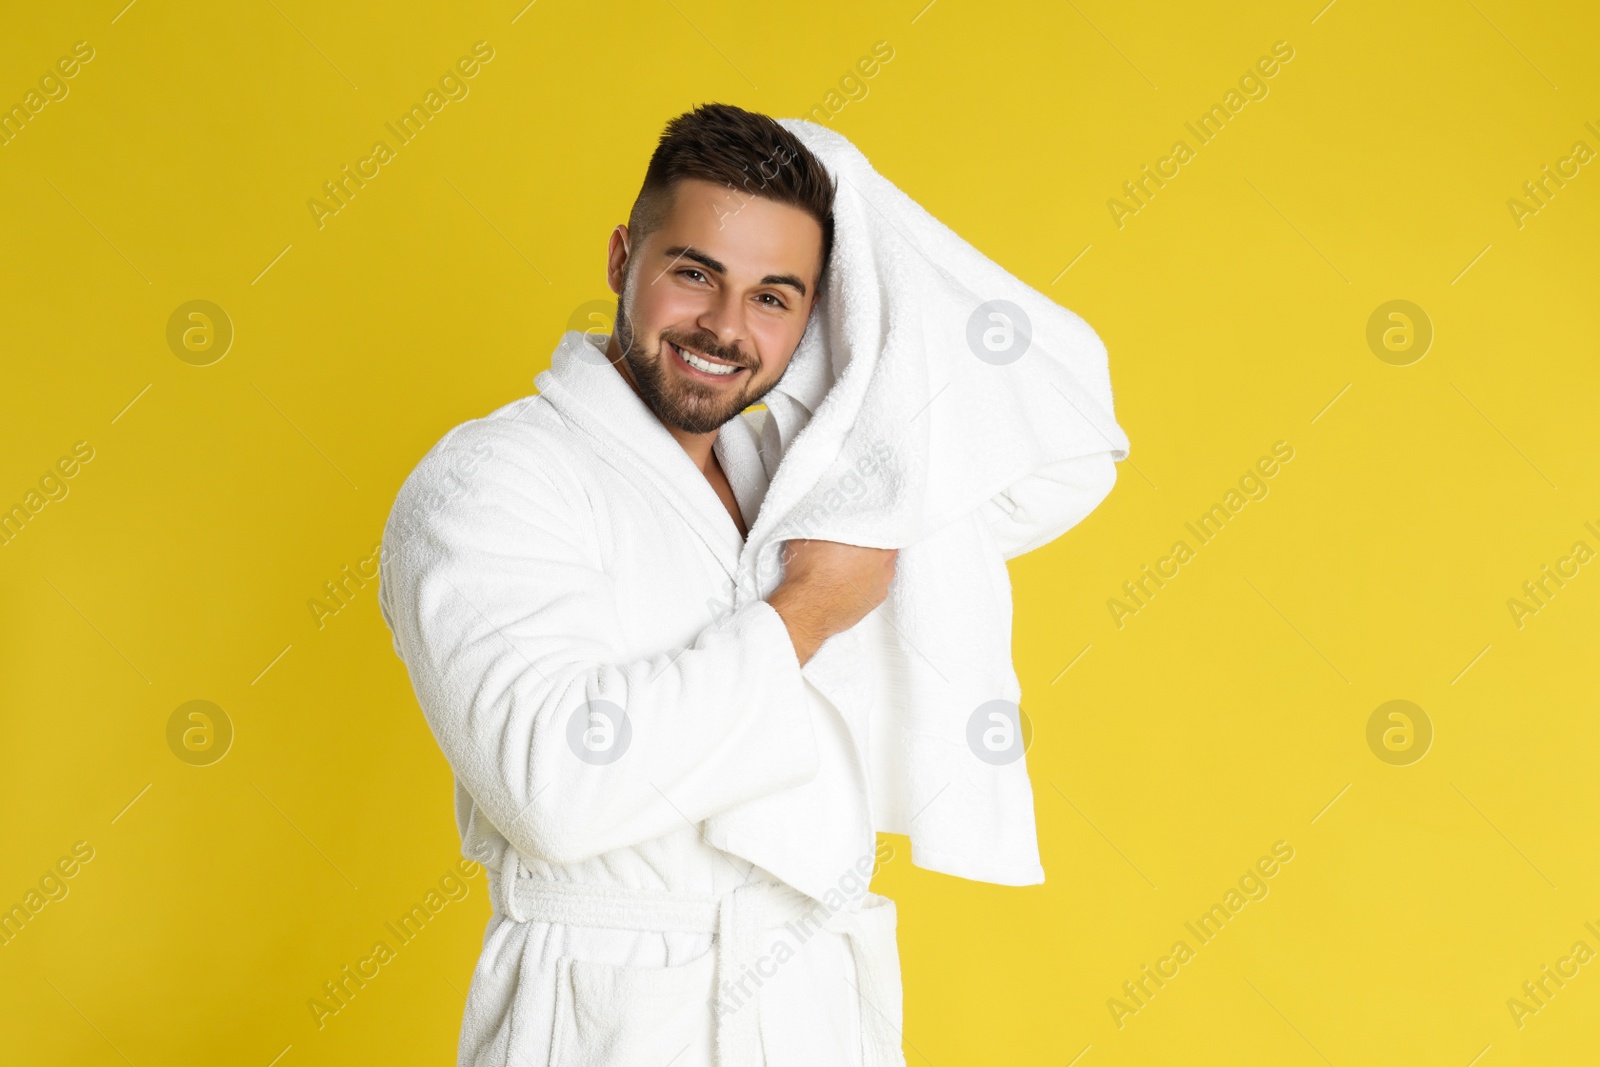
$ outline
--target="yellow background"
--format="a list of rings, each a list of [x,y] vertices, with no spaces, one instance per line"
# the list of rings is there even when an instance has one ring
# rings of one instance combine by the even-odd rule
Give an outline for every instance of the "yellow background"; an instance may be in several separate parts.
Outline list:
[[[1,153],[0,504],[10,508],[81,440],[95,455],[0,554],[1,905],[17,902],[79,840],[95,855],[0,955],[0,1031],[8,1064],[452,1063],[463,999],[488,912],[481,875],[320,1031],[306,1002],[438,882],[458,857],[449,778],[376,609],[374,583],[319,628],[306,603],[373,550],[399,482],[446,429],[527,393],[575,310],[605,297],[604,243],[627,212],[663,122],[699,102],[724,100],[780,117],[807,114],[882,40],[895,54],[831,119],[891,180],[1008,269],[1088,319],[1109,346],[1118,417],[1133,445],[1113,495],[1067,537],[1011,564],[1045,884],[1004,889],[913,869],[902,838],[873,885],[898,901],[910,1064],[1576,1064],[1600,1057],[1600,962],[1592,961],[1519,1029],[1505,1003],[1600,925],[1595,642],[1600,632],[1600,564],[1591,562],[1519,629],[1506,602],[1600,524],[1595,427],[1600,163],[1591,162],[1519,229],[1506,202],[1580,140],[1600,151],[1599,19],[1591,6],[1478,0],[1405,4],[976,4],[474,3],[108,2],[11,5],[0,41],[0,102],[18,101],[80,39],[96,54]],[[318,228],[306,204],[481,39],[495,57],[341,212]],[[1106,605],[1280,439],[1296,450],[1269,486],[1119,630]],[[1280,839],[1296,850],[1269,886],[1120,1029],[1106,1005]],[[173,709],[197,698],[223,707],[236,733],[225,759],[204,768],[179,762],[165,740]],[[1391,698],[1419,704],[1436,732],[1424,759],[1394,767],[1367,748],[1367,718]],[[219,363],[191,367],[165,341],[173,309],[199,298],[224,308],[236,337]],[[1395,298],[1424,308],[1436,335],[1420,362],[1390,366],[1366,345],[1368,316]],[[1184,130],[1281,39],[1295,54],[1210,145]],[[1106,202],[1183,137],[1197,155],[1120,230]]]

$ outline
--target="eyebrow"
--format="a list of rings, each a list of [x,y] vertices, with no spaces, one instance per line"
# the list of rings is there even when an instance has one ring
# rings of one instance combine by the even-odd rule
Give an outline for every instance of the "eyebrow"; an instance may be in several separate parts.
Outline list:
[[[727,271],[724,264],[712,257],[696,250],[692,246],[680,245],[664,249],[662,254],[673,259],[684,258],[694,261],[717,275],[725,275]],[[807,287],[800,278],[792,274],[769,274],[761,279],[760,285],[786,285],[796,290],[801,297],[806,297]]]

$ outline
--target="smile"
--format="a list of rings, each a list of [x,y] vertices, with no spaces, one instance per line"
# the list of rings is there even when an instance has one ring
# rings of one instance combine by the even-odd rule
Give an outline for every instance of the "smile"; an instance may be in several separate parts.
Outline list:
[[[692,372],[702,377],[724,379],[732,377],[745,368],[738,365],[717,362],[681,348],[671,342],[667,342],[668,346],[678,357],[680,362]]]

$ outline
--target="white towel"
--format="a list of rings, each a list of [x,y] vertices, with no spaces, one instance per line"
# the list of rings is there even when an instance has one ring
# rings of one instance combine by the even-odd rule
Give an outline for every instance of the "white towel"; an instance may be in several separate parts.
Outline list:
[[[806,120],[783,119],[835,177],[835,243],[823,294],[783,379],[764,400],[771,415],[762,426],[762,460],[772,478],[748,538],[734,606],[769,595],[781,578],[780,547],[789,538],[806,537],[901,550],[886,603],[857,626],[825,643],[803,673],[844,714],[866,758],[877,830],[910,835],[915,866],[1008,886],[1043,882],[1025,758],[1004,762],[978,739],[1017,730],[1021,691],[1011,658],[1011,590],[1004,560],[1052,540],[1087,515],[1108,493],[1130,444],[1114,417],[1106,348],[1089,324],[996,265],[876,172],[858,149],[839,133]],[[804,818],[780,792],[707,819],[707,839],[783,834],[785,821]]]

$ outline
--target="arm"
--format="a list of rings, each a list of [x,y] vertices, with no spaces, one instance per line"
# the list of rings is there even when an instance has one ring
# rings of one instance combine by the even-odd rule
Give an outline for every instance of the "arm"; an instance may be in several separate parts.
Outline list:
[[[1047,465],[984,503],[984,516],[1007,560],[1026,553],[1053,541],[1085,518],[1109,493],[1116,479],[1116,465],[1107,452],[1099,452]]]
[[[593,557],[580,497],[568,501],[536,461],[515,461],[512,448],[497,448],[465,492],[415,521],[392,547],[387,529],[378,596],[427,721],[458,779],[514,848],[563,865],[671,833],[755,797],[801,784],[815,776],[820,761],[797,655],[784,621],[770,604],[756,600],[702,629],[689,646],[630,660],[619,659],[610,638],[623,630],[611,581]],[[568,739],[572,713],[599,699],[625,709],[631,733],[622,755],[609,764],[581,758]],[[447,441],[426,458],[401,491],[395,513],[403,513],[408,493],[421,493],[450,448]],[[576,730],[605,726],[601,719],[583,718]]]

